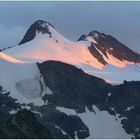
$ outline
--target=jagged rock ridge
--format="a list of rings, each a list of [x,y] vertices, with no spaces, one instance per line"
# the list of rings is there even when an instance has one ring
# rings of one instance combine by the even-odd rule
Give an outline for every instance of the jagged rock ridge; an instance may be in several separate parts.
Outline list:
[[[86,35],[82,35],[78,40],[78,41],[83,40],[87,40],[91,42],[91,44],[88,48],[92,55],[98,59],[101,63],[105,65],[106,64],[111,63],[111,57],[108,56],[112,56],[112,59],[115,58],[119,60],[118,62],[121,61],[125,63],[126,60],[126,64],[129,63],[140,63],[140,55],[137,53],[133,51],[127,47],[115,38],[110,35],[107,35],[103,33],[101,33],[97,31],[93,31]]]

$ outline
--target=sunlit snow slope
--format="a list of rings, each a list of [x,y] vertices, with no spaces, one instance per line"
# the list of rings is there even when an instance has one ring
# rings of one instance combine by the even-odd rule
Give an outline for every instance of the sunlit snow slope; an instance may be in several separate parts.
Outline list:
[[[79,43],[76,43],[69,40],[65,38],[56,31],[52,26],[45,22],[46,23],[42,23],[41,21],[41,24],[37,26],[39,26],[48,28],[51,35],[47,33],[43,33],[36,30],[36,34],[34,39],[19,46],[8,49],[2,52],[4,53],[7,55],[8,55],[14,59],[27,63],[38,62],[40,62],[48,60],[59,60],[67,63],[79,65],[85,64],[90,65],[97,68],[101,69],[103,66],[96,58],[91,55],[87,47]],[[2,57],[5,59],[7,58]],[[11,58],[10,61],[12,61]]]
[[[16,59],[10,56],[5,54],[5,53],[0,52],[0,58],[12,63],[24,63],[24,62]]]

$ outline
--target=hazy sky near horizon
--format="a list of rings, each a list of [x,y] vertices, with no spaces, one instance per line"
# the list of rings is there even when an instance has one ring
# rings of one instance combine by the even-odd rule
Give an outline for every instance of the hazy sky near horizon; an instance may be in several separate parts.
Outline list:
[[[35,21],[39,19],[45,20],[49,22],[54,25],[57,30],[66,37],[72,40],[77,40],[81,35],[89,32],[93,30],[97,30],[106,34],[109,34],[113,36],[130,48],[140,53],[140,2],[88,2],[83,2],[0,2],[0,48],[8,47],[9,46],[18,44],[31,24]]]

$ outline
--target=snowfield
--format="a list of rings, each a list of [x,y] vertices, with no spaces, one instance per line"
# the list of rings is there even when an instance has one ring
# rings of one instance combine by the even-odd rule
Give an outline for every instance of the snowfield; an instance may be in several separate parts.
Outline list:
[[[17,99],[19,103],[33,103],[38,105],[42,105],[43,103],[43,101],[41,99],[41,89],[39,77],[40,76],[39,73],[37,66],[35,63],[29,64],[19,64],[8,62],[4,60],[1,59],[0,62],[0,85],[4,87],[6,89],[4,90],[10,91],[10,96]]]
[[[116,139],[114,138],[120,139],[118,138],[130,139],[132,136],[126,133],[124,129],[122,127],[121,123],[121,119],[116,116],[116,117],[111,115],[106,111],[101,111],[95,106],[93,106],[93,108],[95,112],[90,112],[86,107],[86,111],[83,113],[76,113],[75,110],[62,107],[57,107],[56,109],[62,112],[63,112],[68,115],[75,115],[81,118],[81,119],[84,123],[88,127],[90,135],[88,138],[91,139]]]
[[[49,29],[52,34],[52,37],[50,38],[49,34],[47,34],[37,33],[35,39],[22,45],[8,49],[2,52],[11,57],[13,57],[12,58],[25,63],[42,62],[48,60],[57,60],[65,62],[70,64],[79,65],[87,64],[100,69],[103,68],[103,64],[102,64],[95,58],[91,55],[87,47],[79,43],[73,42],[65,38],[56,31],[53,27],[49,26]]]

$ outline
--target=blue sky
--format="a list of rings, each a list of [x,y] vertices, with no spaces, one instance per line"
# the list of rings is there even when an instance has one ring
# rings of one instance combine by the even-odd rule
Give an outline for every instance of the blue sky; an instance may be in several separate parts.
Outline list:
[[[88,2],[83,2],[0,2],[0,48],[18,44],[28,28],[35,20],[42,19],[47,21],[54,25],[59,32],[68,38],[72,40],[77,40],[80,35],[87,33],[93,30],[97,30],[104,33],[109,34],[115,37],[127,46],[137,52],[140,53],[140,13],[140,2]]]

